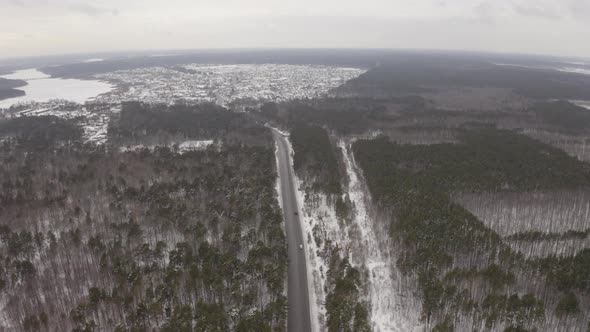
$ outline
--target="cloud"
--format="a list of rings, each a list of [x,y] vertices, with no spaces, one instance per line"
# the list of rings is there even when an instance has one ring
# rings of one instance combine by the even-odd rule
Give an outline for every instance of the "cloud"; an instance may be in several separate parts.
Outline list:
[[[62,0],[2,0],[7,1],[5,10],[9,11],[11,7],[20,15],[24,18],[37,15],[58,16],[69,13],[80,14],[88,16],[118,15],[119,10],[113,6],[116,2],[111,5],[103,5],[103,3],[109,3],[109,0],[100,2],[94,1]]]
[[[485,50],[501,52],[560,53],[590,56],[590,44],[584,43],[583,37],[588,34],[590,22],[590,0],[312,0],[44,0],[0,0],[2,16],[0,23],[0,57],[10,54],[16,55],[145,49],[230,47],[365,47]],[[24,38],[23,34],[30,34],[35,38]]]
[[[23,0],[7,0],[7,3],[10,7],[10,5],[14,6],[23,7],[25,6],[25,1]]]
[[[573,1],[570,6],[570,9],[574,17],[583,20],[587,23],[590,21],[590,1],[588,0],[573,0]]]
[[[476,19],[479,19],[482,23],[489,24],[494,24],[496,20],[497,12],[497,8],[494,2],[488,1],[484,1],[474,6],[473,10],[476,16]]]
[[[514,9],[517,14],[524,16],[534,17],[538,18],[549,19],[557,19],[562,17],[558,10],[557,10],[551,6],[544,5],[540,5],[536,3],[534,4],[529,4],[525,5],[519,4],[514,4]]]
[[[76,12],[90,16],[94,16],[111,15],[116,16],[119,14],[119,10],[115,8],[105,8],[83,3],[77,3],[73,4],[67,5],[67,9]]]

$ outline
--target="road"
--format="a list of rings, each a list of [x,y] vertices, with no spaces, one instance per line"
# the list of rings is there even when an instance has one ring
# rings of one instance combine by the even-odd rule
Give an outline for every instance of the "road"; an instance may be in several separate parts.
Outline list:
[[[282,204],[286,227],[286,232],[288,247],[288,292],[287,296],[288,302],[288,332],[311,332],[311,327],[309,297],[307,275],[306,255],[304,250],[300,249],[300,245],[304,244],[298,205],[295,192],[295,185],[293,181],[293,172],[290,154],[287,139],[279,131],[272,129],[273,135],[278,148],[277,153],[280,188],[282,195]]]

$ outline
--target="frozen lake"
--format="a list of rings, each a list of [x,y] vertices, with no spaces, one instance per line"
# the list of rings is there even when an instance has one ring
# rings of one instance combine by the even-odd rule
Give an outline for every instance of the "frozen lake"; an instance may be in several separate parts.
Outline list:
[[[25,91],[26,95],[19,97],[7,99],[0,101],[0,108],[7,108],[18,103],[34,101],[37,102],[46,102],[53,99],[63,99],[79,103],[83,103],[92,99],[101,94],[109,92],[115,88],[112,84],[94,80],[65,79],[57,78],[52,78],[36,69],[27,69],[21,70],[11,74],[0,76],[7,79],[18,79],[27,81],[28,85],[17,89]]]

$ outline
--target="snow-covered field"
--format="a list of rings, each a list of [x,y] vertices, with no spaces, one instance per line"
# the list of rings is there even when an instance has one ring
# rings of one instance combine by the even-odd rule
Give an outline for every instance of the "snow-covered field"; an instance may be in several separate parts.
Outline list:
[[[54,99],[62,99],[82,104],[87,101],[91,100],[101,94],[109,92],[114,88],[111,84],[104,82],[92,80],[65,79],[57,78],[52,78],[36,69],[26,69],[8,75],[0,76],[7,79],[18,79],[26,81],[27,85],[17,89],[25,91],[25,96],[7,99],[0,101],[0,108],[8,108],[14,104],[30,102],[47,102]]]
[[[98,100],[106,102],[116,102],[132,100],[139,100],[156,103],[173,103],[179,100],[198,102],[213,102],[224,106],[236,101],[281,101],[299,98],[312,98],[324,95],[330,90],[366,72],[362,69],[327,66],[269,64],[203,65],[199,63],[173,67],[153,67],[119,71],[97,75],[98,79],[119,83],[125,87],[102,96]]]

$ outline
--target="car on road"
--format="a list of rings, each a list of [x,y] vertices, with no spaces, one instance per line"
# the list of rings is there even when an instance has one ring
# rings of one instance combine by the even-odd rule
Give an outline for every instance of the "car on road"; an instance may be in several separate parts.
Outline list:
[[[300,251],[301,250],[303,249],[303,245],[301,243],[299,246]]]
[[[298,212],[296,210],[294,213],[295,216],[298,216]]]

